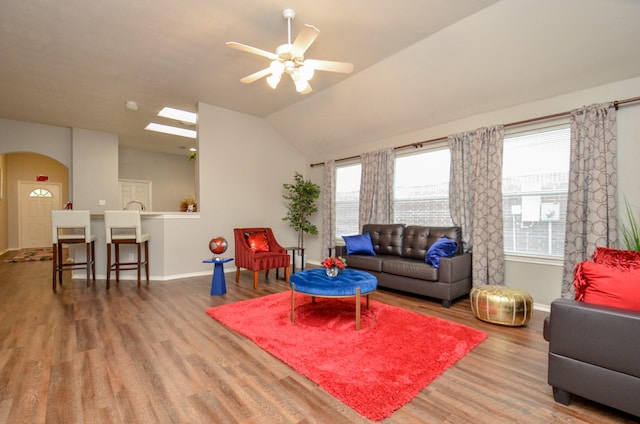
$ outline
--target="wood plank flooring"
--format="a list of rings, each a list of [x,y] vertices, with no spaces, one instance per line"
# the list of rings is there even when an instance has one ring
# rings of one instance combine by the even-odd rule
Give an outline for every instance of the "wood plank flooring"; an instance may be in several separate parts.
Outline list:
[[[5,264],[12,251],[0,257],[0,423],[365,423],[370,422],[249,341],[210,318],[204,311],[209,307],[288,290],[285,283],[272,277],[267,283],[262,273],[257,291],[252,288],[252,275],[245,272],[237,286],[231,273],[227,274],[227,295],[209,296],[211,276],[150,283],[138,290],[134,281],[122,281],[107,291],[103,279],[87,288],[83,280],[71,280],[66,272],[64,283],[55,295],[51,290],[51,262]],[[383,422],[390,423],[629,423],[636,418],[577,397],[569,407],[554,403],[546,378],[548,347],[542,336],[543,312],[536,311],[527,327],[511,328],[482,323],[472,316],[468,300],[456,301],[450,309],[443,309],[438,301],[378,289],[371,297],[378,301],[468,325],[489,332],[488,339],[432,383],[414,399]]]

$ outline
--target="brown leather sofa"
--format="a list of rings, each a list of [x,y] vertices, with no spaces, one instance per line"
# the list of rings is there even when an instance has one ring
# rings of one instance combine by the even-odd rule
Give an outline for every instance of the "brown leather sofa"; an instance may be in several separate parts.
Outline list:
[[[461,227],[435,227],[398,224],[367,224],[363,226],[362,234],[369,232],[376,256],[354,255],[346,255],[346,246],[336,246],[336,254],[345,257],[349,268],[362,270],[370,273],[377,277],[379,286],[440,299],[444,307],[449,307],[452,301],[469,293],[471,289],[471,253],[463,253]],[[458,250],[454,256],[441,258],[439,269],[425,263],[425,256],[430,246],[443,235],[458,242]]]
[[[555,401],[565,405],[570,404],[572,393],[640,417],[640,312],[565,299],[556,299],[551,304],[550,315],[544,321],[544,337],[549,343],[548,382],[552,387]]]

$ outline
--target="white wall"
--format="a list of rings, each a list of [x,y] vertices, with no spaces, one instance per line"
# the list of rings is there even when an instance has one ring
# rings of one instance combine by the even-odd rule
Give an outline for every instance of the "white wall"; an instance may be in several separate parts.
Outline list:
[[[169,154],[119,147],[119,166],[118,173],[120,179],[147,180],[152,181],[152,210],[147,204],[147,210],[167,212],[180,212],[180,202],[188,196],[196,199],[196,160],[188,161],[186,152],[182,155]]]
[[[115,134],[75,128],[72,131],[72,156],[73,160],[72,177],[73,196],[72,201],[75,209],[82,209],[94,212],[120,208],[118,193],[118,138]]]
[[[198,112],[200,196],[201,214],[208,226],[204,227],[201,237],[205,250],[210,238],[221,234],[230,242],[229,252],[233,252],[233,227],[267,226],[272,228],[279,242],[284,245],[296,245],[296,234],[282,219],[286,214],[286,205],[283,197],[283,183],[293,182],[295,171],[305,174],[306,162],[302,154],[294,148],[263,119],[200,103]]]
[[[504,124],[570,110],[590,104],[618,100],[640,96],[640,77],[537,101],[470,117],[388,138],[375,140],[358,146],[335,151],[332,157],[316,157],[308,158],[308,164],[357,155],[364,152],[403,145],[415,142],[443,137],[447,135],[491,125]],[[640,168],[636,163],[640,155],[640,103],[621,107],[618,112],[618,182],[621,202],[624,194],[632,204],[640,208]],[[505,265],[505,284],[525,290],[531,293],[536,304],[540,307],[546,306],[554,299],[560,296],[562,275],[562,265],[537,264],[509,261]],[[323,166],[308,168],[308,175],[316,183],[322,185]],[[309,252],[318,252],[322,249],[320,238],[308,241]],[[314,222],[321,227],[321,216],[316,216]],[[315,256],[310,260],[317,260],[321,256]]]
[[[0,153],[27,152],[39,153],[55,159],[71,169],[71,129],[67,128],[3,119],[0,118]]]

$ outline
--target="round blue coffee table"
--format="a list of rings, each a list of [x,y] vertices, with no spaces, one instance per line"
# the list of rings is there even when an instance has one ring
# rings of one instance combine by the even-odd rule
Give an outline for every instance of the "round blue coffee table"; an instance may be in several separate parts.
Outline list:
[[[373,292],[377,289],[377,281],[376,277],[366,272],[349,269],[342,270],[336,277],[328,277],[324,268],[316,268],[302,271],[291,275],[289,284],[291,288],[291,309],[290,320],[294,323],[294,312],[295,294],[296,292],[312,296],[312,302],[315,302],[316,297],[338,298],[355,297],[356,299],[355,311],[356,315],[356,330],[360,330],[360,323],[361,307],[360,296],[366,296],[366,308],[369,309],[369,294]]]

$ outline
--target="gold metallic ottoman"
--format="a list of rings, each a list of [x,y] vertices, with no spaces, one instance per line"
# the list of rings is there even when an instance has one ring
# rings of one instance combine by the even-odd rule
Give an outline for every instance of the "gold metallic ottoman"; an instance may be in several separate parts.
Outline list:
[[[472,311],[475,317],[483,321],[509,326],[521,326],[527,324],[531,317],[533,306],[533,299],[528,293],[520,290],[503,286],[494,285],[476,286],[471,290],[470,297]]]

